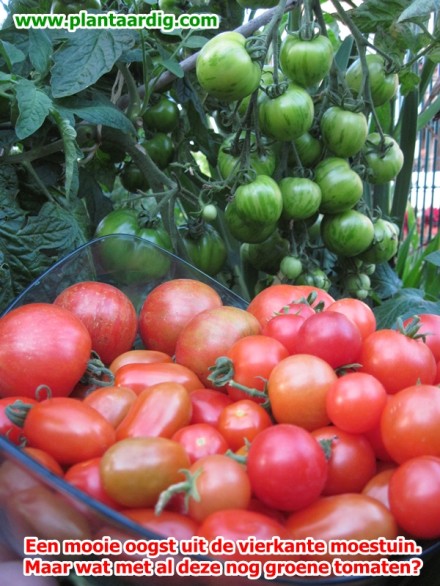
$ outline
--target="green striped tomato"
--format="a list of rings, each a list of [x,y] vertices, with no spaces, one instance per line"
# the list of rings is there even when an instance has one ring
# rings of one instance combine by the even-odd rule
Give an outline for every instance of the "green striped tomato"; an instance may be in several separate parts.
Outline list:
[[[322,81],[329,72],[333,61],[333,47],[331,41],[325,35],[318,35],[310,40],[302,39],[299,32],[288,33],[281,46],[280,53],[280,63],[282,71],[293,81],[304,87],[310,87],[315,85]]]
[[[364,251],[372,244],[374,235],[374,229],[373,222],[365,215],[355,210],[350,209],[336,214],[324,215],[320,226],[322,239],[326,247],[332,252],[338,255],[346,257],[356,256]]]
[[[283,201],[283,216],[285,219],[302,220],[309,218],[317,212],[321,203],[321,190],[317,183],[308,178],[292,177],[284,177],[279,184],[281,190]]]
[[[264,175],[258,175],[254,181],[240,186],[236,189],[234,199],[237,212],[243,218],[248,221],[272,224],[276,222],[280,218],[283,207],[283,200],[281,191],[278,185],[271,177]]]
[[[393,98],[397,91],[399,83],[399,79],[397,73],[387,73],[385,67],[384,60],[382,56],[375,54],[368,54],[366,58],[368,70],[368,78],[373,102],[376,107],[384,104]],[[358,58],[349,68],[346,73],[346,81],[351,90],[356,94],[360,92],[363,74],[361,62]]]
[[[390,136],[385,135],[384,146],[384,150],[380,149],[381,137],[379,133],[372,133],[368,135],[363,152],[367,166],[367,175],[369,183],[378,184],[387,183],[396,177],[402,168],[404,161],[404,156],[397,142]]]
[[[267,239],[276,229],[276,223],[270,223],[254,222],[242,217],[237,211],[235,201],[233,200],[227,204],[225,211],[225,221],[231,235],[240,242],[255,243],[260,243]]]
[[[357,154],[361,150],[365,143],[368,133],[368,125],[366,116],[361,112],[353,112],[337,106],[332,106],[325,111],[321,119],[320,124],[323,141],[333,154],[339,157],[351,157]]]
[[[361,199],[363,192],[363,183],[360,177],[350,166],[347,160],[336,157],[328,157],[319,163],[315,170],[315,180],[321,189],[322,199],[321,204],[319,209],[321,213],[337,213],[351,208]]]

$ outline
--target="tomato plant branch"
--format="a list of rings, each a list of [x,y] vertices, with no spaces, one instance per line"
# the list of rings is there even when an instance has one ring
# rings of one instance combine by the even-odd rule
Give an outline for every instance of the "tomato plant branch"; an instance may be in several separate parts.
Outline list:
[[[61,139],[46,145],[39,146],[31,150],[16,154],[9,154],[3,155],[0,159],[3,163],[14,164],[20,164],[26,162],[31,162],[38,159],[47,157],[48,156],[63,151],[64,147],[64,141]]]

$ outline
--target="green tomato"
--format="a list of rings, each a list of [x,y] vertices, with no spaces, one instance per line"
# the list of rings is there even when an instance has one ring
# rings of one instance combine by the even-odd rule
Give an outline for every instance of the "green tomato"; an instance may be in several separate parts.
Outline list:
[[[131,162],[125,165],[120,176],[122,186],[126,189],[131,193],[138,191],[145,191],[149,189],[149,182],[147,177],[143,173],[139,167],[134,163]]]
[[[373,102],[376,107],[384,104],[391,100],[395,95],[397,91],[399,83],[399,79],[397,73],[387,73],[386,71],[383,57],[377,54],[367,54],[366,58],[368,70],[368,78]],[[356,95],[360,92],[363,75],[361,62],[358,58],[349,68],[346,73],[346,80],[349,87]]]
[[[396,178],[403,166],[404,160],[404,155],[397,142],[390,136],[386,135],[384,142],[384,150],[381,149],[381,137],[379,133],[372,133],[368,135],[363,151],[367,167],[367,179],[370,183],[377,184],[381,184],[386,183]]]
[[[333,57],[334,53],[331,41],[325,35],[318,35],[310,40],[303,40],[298,32],[294,32],[288,34],[282,43],[280,51],[280,62],[281,68],[285,75],[297,84],[307,88],[316,85],[322,81],[329,72],[333,61]]]
[[[271,178],[265,175],[257,175],[256,179],[249,183],[239,186],[235,192],[234,197],[237,213],[243,217],[246,221],[252,222],[273,224],[277,222],[281,215],[283,207],[283,198],[278,184]]]
[[[327,275],[323,270],[318,267],[314,267],[300,274],[298,278],[294,281],[296,285],[305,285],[319,288],[328,291],[331,285],[331,282]]]
[[[277,229],[264,241],[256,244],[248,243],[243,244],[241,248],[241,255],[256,269],[271,274],[276,274],[280,269],[281,260],[289,253],[289,241],[283,238]]]
[[[275,98],[271,98],[265,94],[262,98],[259,107],[259,122],[262,132],[268,136],[281,141],[287,141],[296,139],[312,128],[314,113],[314,106],[312,98],[306,90],[299,86],[291,83],[283,94]]]
[[[153,161],[160,169],[164,169],[172,162],[175,153],[174,144],[170,136],[159,131],[155,136],[143,142],[143,146]]]
[[[225,207],[225,219],[226,225],[231,235],[240,242],[251,243],[260,243],[267,239],[276,229],[276,223],[270,224],[266,222],[260,223],[250,221],[242,217],[237,211],[235,201],[233,200]]]
[[[347,257],[353,257],[358,255],[367,249],[372,244],[374,236],[374,229],[373,222],[365,215],[355,210],[351,209],[335,214],[324,215],[320,227],[322,240],[327,248],[332,252],[340,256]]]
[[[213,276],[220,272],[226,262],[227,256],[227,249],[224,240],[215,228],[209,224],[205,224],[201,235],[192,235],[185,225],[178,228],[182,235],[182,242],[190,262],[200,270],[209,275]]]
[[[147,108],[143,115],[143,120],[147,129],[163,133],[168,133],[173,131],[178,126],[180,114],[177,104],[171,99],[165,96],[161,96],[158,101],[151,106]]]
[[[203,89],[209,94],[223,101],[229,102],[240,100],[254,92],[259,86],[261,75],[261,67],[252,60],[245,47],[246,38],[238,32],[223,32],[211,39],[203,46],[198,55],[196,65],[196,73],[198,81]]]
[[[320,140],[308,132],[293,140],[298,155],[303,166],[308,167],[313,167],[321,158],[323,150],[323,145]],[[288,161],[290,166],[295,166],[296,162],[292,156],[290,156]]]
[[[279,186],[281,191],[283,202],[283,210],[282,214],[284,219],[291,220],[303,220],[312,217],[319,209],[322,197],[320,188],[317,183],[307,178],[291,177],[285,177],[280,181]]]
[[[101,10],[102,6],[101,4],[101,0],[77,0],[72,2],[63,0],[54,0],[51,5],[50,13],[55,14],[73,14],[78,13],[82,10]]]
[[[387,262],[393,258],[397,252],[399,240],[399,229],[397,225],[392,222],[380,218],[374,222],[374,238],[372,244],[367,250],[360,254],[360,258],[368,263],[379,264],[377,263]]]
[[[337,213],[351,208],[361,199],[363,192],[363,183],[361,178],[355,171],[351,169],[350,164],[344,159],[336,157],[328,157],[319,163],[315,170],[315,180],[321,190],[322,198],[320,208],[320,213]]]
[[[357,154],[361,150],[365,143],[368,133],[368,125],[366,116],[361,112],[353,112],[336,106],[332,106],[325,111],[321,119],[320,124],[322,139],[325,144],[335,156],[342,157],[351,157]]]
[[[103,218],[96,228],[95,238],[117,234],[122,238],[103,240],[100,252],[100,256],[103,267],[118,280],[125,283],[137,283],[161,277],[167,273],[171,264],[170,258],[164,253],[159,248],[172,252],[172,244],[168,234],[160,223],[153,227],[142,226],[136,211],[128,209],[119,209],[111,212]],[[153,245],[161,247],[156,249]],[[125,239],[123,235],[129,236]]]
[[[368,275],[364,273],[360,273],[356,274],[348,275],[344,281],[344,287],[348,294],[358,299],[362,300],[366,299],[369,295],[371,288],[371,283],[370,279]]]
[[[206,204],[203,208],[201,212],[201,216],[205,222],[211,222],[213,221],[217,218],[218,214],[217,207],[213,204]]]
[[[250,138],[250,146],[251,148],[249,164],[251,169],[259,175],[266,175],[271,176],[275,170],[276,164],[276,157],[274,149],[268,146],[263,143],[262,148],[262,152],[259,152],[256,146],[256,138],[253,133]],[[224,141],[220,147],[217,161],[220,174],[223,179],[227,179],[241,169],[240,164],[240,155],[235,156],[228,152],[234,140],[234,136],[230,135]]]
[[[90,124],[81,124],[76,127],[76,142],[80,148],[92,148],[96,143],[98,138],[98,134],[96,125]]]
[[[301,260],[297,257],[292,255],[288,255],[283,258],[280,264],[280,271],[286,278],[290,280],[294,280],[299,277],[303,270],[303,266]]]

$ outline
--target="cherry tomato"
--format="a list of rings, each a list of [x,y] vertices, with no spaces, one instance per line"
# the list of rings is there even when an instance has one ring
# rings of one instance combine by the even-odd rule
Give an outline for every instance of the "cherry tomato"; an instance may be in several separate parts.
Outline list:
[[[11,396],[11,397],[0,398],[0,435],[6,437],[11,442],[17,445],[21,445],[26,439],[23,433],[23,429],[18,425],[12,422],[10,418],[8,417],[6,409],[17,401],[21,401],[27,404],[32,405],[37,404],[37,401],[25,396]]]
[[[197,532],[198,528],[198,524],[188,516],[171,511],[164,510],[158,516],[152,508],[138,508],[136,509],[128,509],[121,512],[131,520],[148,530],[165,537],[173,537],[179,540],[190,540]]]
[[[38,448],[27,446],[23,447],[23,452],[24,452],[45,467],[45,469],[58,476],[64,476],[64,472],[62,468],[58,462],[47,452]]]
[[[130,407],[137,398],[136,393],[131,389],[127,387],[117,386],[107,386],[95,390],[90,393],[83,399],[83,403],[92,407],[97,411],[116,428],[126,415]]]
[[[229,396],[222,392],[211,389],[202,388],[191,392],[190,394],[190,398],[192,405],[192,411],[191,424],[202,423],[206,423],[216,427],[219,418],[223,408],[232,403],[232,400]]]
[[[417,334],[424,336],[422,339],[431,350],[437,363],[440,359],[440,315],[430,314],[416,314],[420,321],[420,326],[417,332]],[[402,324],[407,327],[413,318],[409,318]]]
[[[289,313],[281,313],[275,316],[265,324],[262,330],[262,334],[273,338],[279,341],[288,351],[289,355],[297,353],[298,333],[305,319],[302,315],[288,312]]]
[[[215,454],[224,454],[229,448],[228,443],[223,435],[214,426],[207,423],[195,423],[181,428],[170,438],[182,444],[190,460],[191,464],[205,456]]]
[[[307,506],[319,497],[325,485],[327,474],[327,464],[323,450],[313,436],[307,431],[295,425],[279,424],[267,428],[259,433],[250,445],[247,462],[248,473],[254,495],[266,505],[284,511],[295,511]]]
[[[197,376],[188,368],[180,364],[170,363],[135,363],[131,364],[127,364],[119,368],[115,376],[114,385],[128,387],[138,394],[147,388],[159,383],[168,382],[180,383],[189,391],[201,388],[203,385]]]
[[[362,490],[362,494],[376,499],[389,509],[390,508],[389,499],[389,488],[390,480],[396,468],[393,465],[393,467],[382,470],[378,472],[369,480]]]
[[[237,450],[243,446],[246,441],[252,442],[255,437],[264,429],[272,425],[272,421],[266,410],[260,405],[251,400],[243,399],[235,402],[225,407],[221,413],[217,424],[217,428],[226,440],[232,450]]]
[[[66,472],[64,477],[67,482],[81,490],[91,497],[112,508],[118,509],[119,505],[106,493],[102,485],[102,480],[100,470],[101,457],[97,457],[77,463],[70,467]]]
[[[362,339],[364,339],[371,333],[375,331],[376,327],[376,318],[372,309],[364,302],[358,299],[348,298],[343,298],[335,301],[326,308],[326,311],[335,311],[343,314],[351,320],[358,328],[361,334]]]
[[[172,358],[170,355],[163,352],[153,350],[135,349],[134,350],[130,350],[119,355],[113,360],[109,367],[110,370],[115,374],[118,369],[126,364],[141,363],[152,363],[161,362],[163,363],[172,362]]]

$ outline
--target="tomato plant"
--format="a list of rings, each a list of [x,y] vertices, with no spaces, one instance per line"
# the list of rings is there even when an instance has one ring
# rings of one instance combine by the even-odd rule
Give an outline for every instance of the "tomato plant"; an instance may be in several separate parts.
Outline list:
[[[242,216],[246,221],[253,222],[263,222],[274,223],[280,218],[283,207],[283,201],[280,189],[275,181],[269,177],[264,175],[258,175],[255,180],[250,183],[239,186],[236,191],[234,196],[235,206],[238,214]]]
[[[373,101],[376,106],[382,105],[391,100],[398,88],[398,76],[396,72],[387,72],[384,58],[380,55],[371,53],[366,55],[366,61],[368,72],[368,81],[370,88]],[[362,78],[363,74],[361,60],[357,58],[348,69],[346,75],[347,82],[352,91],[359,92],[361,89]]]
[[[341,108],[337,106],[332,106],[325,111],[320,121],[322,137],[323,142],[335,156],[344,158],[356,155],[363,147],[367,138],[368,130],[368,125],[366,116],[361,112],[355,112]]]
[[[340,212],[324,215],[320,227],[322,239],[327,248],[332,252],[343,257],[353,257],[363,252],[369,248],[373,242],[374,236],[374,227],[373,223],[367,216],[356,210],[352,209],[348,209]]]
[[[163,133],[168,133],[173,131],[179,124],[179,108],[175,101],[166,95],[158,96],[157,102],[149,106],[142,115],[144,125],[148,129]]]
[[[332,214],[350,209],[361,199],[363,191],[363,184],[360,177],[350,166],[348,161],[339,157],[327,157],[317,165],[315,171],[315,180],[321,190],[322,199],[319,210],[323,213],[328,213]]]
[[[333,61],[333,47],[328,37],[321,35],[317,35],[309,39],[302,38],[300,33],[293,32],[287,35],[282,44],[280,51],[280,62],[282,70],[291,80],[300,85],[306,87],[314,86],[323,80],[329,71]]]

